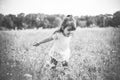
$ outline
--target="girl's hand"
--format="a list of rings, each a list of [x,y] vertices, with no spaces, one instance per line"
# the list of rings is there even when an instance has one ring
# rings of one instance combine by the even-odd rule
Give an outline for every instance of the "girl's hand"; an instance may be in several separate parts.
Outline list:
[[[36,46],[36,47],[40,45],[41,44],[37,43],[32,46]]]

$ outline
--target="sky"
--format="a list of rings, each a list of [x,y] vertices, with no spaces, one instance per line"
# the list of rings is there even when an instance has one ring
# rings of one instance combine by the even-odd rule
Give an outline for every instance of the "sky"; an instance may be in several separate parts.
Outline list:
[[[16,14],[23,13],[27,14],[32,13],[36,13],[53,14],[63,14],[68,15],[66,14],[71,14],[75,16],[87,15],[91,15],[108,14],[112,14],[119,10],[120,10],[120,4],[119,6],[120,0],[0,0],[0,13],[5,14],[5,15],[8,14]]]

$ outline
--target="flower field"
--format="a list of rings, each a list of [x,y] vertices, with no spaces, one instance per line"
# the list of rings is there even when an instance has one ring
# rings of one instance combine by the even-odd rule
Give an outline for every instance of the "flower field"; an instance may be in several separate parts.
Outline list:
[[[120,29],[118,28],[114,28],[111,27],[107,28],[77,28],[77,29],[74,33],[70,46],[72,54],[69,64],[69,71],[67,71],[65,75],[61,74],[62,68],[59,69],[55,71],[53,70],[49,70],[43,67],[45,63],[46,58],[50,49],[53,44],[53,42],[52,41],[41,45],[37,47],[32,46],[33,44],[42,40],[51,35],[55,30],[55,29],[44,30],[40,29],[36,30],[26,30],[4,31],[0,31],[0,80],[120,80]]]

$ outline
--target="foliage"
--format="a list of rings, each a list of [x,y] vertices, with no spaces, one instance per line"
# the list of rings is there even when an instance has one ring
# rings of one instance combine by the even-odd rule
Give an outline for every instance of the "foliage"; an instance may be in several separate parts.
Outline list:
[[[112,18],[113,22],[113,24],[116,28],[117,27],[120,25],[120,11],[118,11],[114,13],[113,16],[113,20]]]
[[[6,28],[7,29],[24,29],[39,28],[45,28],[43,29],[50,28],[54,28],[59,27],[61,23],[65,16],[66,15],[59,15],[61,14],[53,15],[49,15],[43,14],[37,13],[39,14],[33,14],[33,13],[25,15],[24,13],[22,13],[18,14],[16,15],[18,16],[11,14],[6,15],[0,14],[0,29]],[[102,14],[94,16],[75,16],[77,26],[80,27],[93,27],[97,26],[102,27],[109,27],[107,26],[119,27],[120,23],[119,20],[120,22],[120,11],[115,12],[112,16],[112,14]]]

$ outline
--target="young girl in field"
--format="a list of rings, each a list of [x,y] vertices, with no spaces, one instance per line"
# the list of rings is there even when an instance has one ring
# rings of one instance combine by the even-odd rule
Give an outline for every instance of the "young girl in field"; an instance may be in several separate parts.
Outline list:
[[[70,52],[71,54],[70,49],[70,42],[72,35],[72,31],[75,31],[76,29],[76,22],[72,16],[73,15],[68,15],[64,20],[61,25],[60,29],[56,31],[48,38],[38,43],[34,44],[34,46],[39,46],[40,44],[48,42],[53,40],[54,42],[54,43],[49,53],[49,55],[48,53],[50,59],[46,61],[46,64],[51,65],[52,65],[51,68],[56,68],[56,64],[57,66],[58,62],[61,62],[63,67],[66,66],[68,66],[69,59],[71,55]]]

